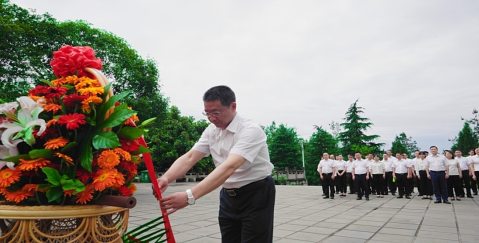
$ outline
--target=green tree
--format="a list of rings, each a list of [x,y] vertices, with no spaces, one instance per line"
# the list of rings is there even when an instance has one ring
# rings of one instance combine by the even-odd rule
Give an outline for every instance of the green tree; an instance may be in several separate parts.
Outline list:
[[[281,123],[276,130],[272,138],[271,145],[269,148],[270,155],[270,159],[274,166],[282,170],[286,167],[290,168],[295,167],[299,168],[302,167],[302,158],[301,149],[298,137],[295,128],[287,127]]]
[[[273,138],[277,129],[277,127],[275,121],[273,121],[271,125],[266,127],[262,126],[262,128],[265,133],[267,137],[267,141],[266,141],[269,148],[271,148],[272,144]],[[270,150],[270,154],[271,156],[271,152]]]
[[[0,0],[0,31],[2,38],[0,45],[0,98],[5,101],[11,101],[19,96],[27,94],[28,90],[43,80],[50,80],[55,78],[49,64],[53,56],[53,52],[65,45],[80,46],[91,46],[95,51],[96,58],[102,58],[103,66],[102,71],[113,84],[114,92],[121,92],[127,90],[133,91],[131,95],[126,101],[135,110],[139,111],[140,119],[155,117],[162,118],[166,113],[168,101],[160,92],[159,75],[156,62],[150,59],[143,59],[135,50],[130,47],[126,41],[110,32],[94,28],[88,23],[81,20],[60,22],[48,14],[39,15],[22,8],[5,0]]]
[[[318,164],[322,157],[323,153],[327,152],[331,154],[339,154],[340,150],[338,144],[338,140],[334,138],[334,136],[325,130],[321,127],[315,126],[316,131],[312,135],[309,140],[305,145],[305,159],[306,173],[306,177],[308,181],[308,185],[320,185],[320,178],[318,174],[317,169]]]
[[[379,135],[366,135],[364,132],[374,124],[369,122],[369,118],[363,118],[360,114],[364,112],[362,107],[357,106],[357,99],[349,108],[346,114],[345,122],[340,124],[344,129],[344,131],[339,133],[338,138],[342,145],[342,154],[354,154],[354,148],[360,148],[364,146],[371,147],[371,152],[376,153],[381,152],[381,147],[385,144],[372,142],[376,139],[380,137]]]
[[[394,156],[397,153],[408,153],[408,150],[405,144],[404,145],[404,140],[399,136],[396,135],[395,139],[392,143],[391,151]],[[402,134],[404,134],[403,132]]]
[[[479,145],[477,140],[475,136],[474,135],[472,128],[470,126],[469,122],[465,121],[463,128],[459,133],[457,138],[454,144],[451,149],[452,151],[459,150],[464,154],[467,154],[469,150],[475,148]]]
[[[412,139],[412,137],[409,137],[403,132],[398,135],[400,136],[396,136],[395,139],[392,144],[391,151],[393,154],[400,153],[406,153],[410,156],[412,156],[416,150],[420,150],[419,146],[418,148],[417,146],[417,142]]]

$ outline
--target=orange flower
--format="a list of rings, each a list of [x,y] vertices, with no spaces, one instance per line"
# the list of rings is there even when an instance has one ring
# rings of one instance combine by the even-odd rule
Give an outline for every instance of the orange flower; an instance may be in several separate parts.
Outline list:
[[[88,88],[83,88],[78,90],[78,91],[80,94],[81,95],[94,95],[103,94],[104,90],[104,88],[100,87],[90,87]]]
[[[28,160],[20,159],[20,163],[16,168],[20,170],[21,171],[26,171],[33,170],[37,171],[40,168],[42,168],[51,163],[50,161],[43,158],[37,158],[39,159]]]
[[[57,87],[60,87],[66,84],[68,84],[68,82],[66,78],[58,78],[60,79],[52,80],[51,83],[53,84]]]
[[[11,184],[16,182],[20,180],[21,174],[22,173],[18,170],[13,170],[9,168],[6,168],[0,171],[0,187],[2,188],[9,187]]]
[[[56,153],[55,155],[60,158],[64,159],[68,166],[74,165],[73,160],[72,158],[67,155],[60,153]]]
[[[113,186],[116,182],[118,171],[115,169],[108,170],[104,169],[103,170],[99,170],[94,178],[92,185],[95,189],[97,191],[102,191],[106,188]]]
[[[47,122],[46,126],[49,127],[50,127],[55,124],[57,124],[57,120],[55,119],[51,119],[51,120]]]
[[[29,94],[28,97],[34,100],[35,101],[40,100],[38,99],[43,99],[43,97],[39,96],[37,96]]]
[[[132,192],[133,195],[137,190],[137,189],[136,185],[132,183],[130,186],[130,188]]]
[[[27,184],[23,186],[22,190],[25,191],[31,191],[36,192],[38,189],[38,184]]]
[[[92,87],[100,87],[100,86],[99,82],[95,79],[91,79],[87,77],[81,77],[80,79],[79,77],[77,84],[76,83],[75,88],[78,92],[81,89]]]
[[[12,202],[19,203],[24,200],[34,195],[34,192],[32,191],[25,191],[21,189],[14,191],[8,191],[8,190],[4,188],[0,188],[0,193],[4,195],[6,200]]]
[[[113,151],[108,149],[109,150],[104,150],[100,155],[98,159],[98,165],[103,169],[112,169],[120,163],[120,156],[118,155]]]
[[[92,192],[93,194],[93,188],[92,184],[89,184],[85,186],[85,190],[76,194],[77,198],[76,203],[78,203],[85,204],[93,198]]]
[[[121,173],[117,173],[115,176],[114,186],[116,187],[120,187],[125,184],[125,179],[123,174]]]
[[[122,158],[122,160],[129,161],[131,161],[131,154],[124,150],[120,148],[115,148],[114,147],[113,152],[121,156]]]
[[[65,79],[66,83],[75,85],[76,84],[80,82],[79,78],[75,75],[70,75],[72,76],[67,76]]]
[[[70,189],[68,190],[64,190],[63,193],[64,196],[70,196],[71,198],[73,191],[74,193],[75,189]]]
[[[61,147],[63,147],[67,144],[69,140],[65,138],[61,137],[56,137],[58,138],[54,138],[47,141],[44,145],[46,149],[57,149]]]
[[[85,113],[90,113],[91,111],[90,103],[98,104],[102,103],[102,99],[100,97],[94,96],[89,96],[89,97],[81,102],[82,106],[82,111]]]
[[[61,111],[62,106],[57,104],[49,103],[51,104],[47,104],[43,107],[46,111],[50,112],[48,111],[53,111],[53,114],[57,113],[60,109]]]

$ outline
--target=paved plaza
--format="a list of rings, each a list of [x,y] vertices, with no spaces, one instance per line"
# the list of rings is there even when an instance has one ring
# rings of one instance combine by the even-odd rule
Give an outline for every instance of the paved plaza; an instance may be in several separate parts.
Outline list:
[[[473,199],[463,199],[459,202],[453,201],[451,205],[443,204],[434,204],[432,200],[423,200],[416,195],[411,200],[405,199],[398,199],[390,195],[381,198],[371,195],[371,201],[356,200],[356,196],[348,194],[344,199],[338,196],[333,200],[321,198],[322,191],[320,186],[276,186],[276,197],[274,229],[274,242],[283,243],[316,242],[427,242],[441,243],[468,242],[479,242],[479,196]],[[222,242],[217,218],[219,203],[219,188],[215,191],[198,200],[194,206],[189,206],[169,216],[177,242],[202,243],[211,243]],[[130,211],[129,229],[131,229],[160,215],[158,203],[151,193],[151,185],[147,183],[138,183],[136,196],[137,200],[137,206]],[[170,185],[165,195],[185,190],[191,187],[196,183],[176,183]]]

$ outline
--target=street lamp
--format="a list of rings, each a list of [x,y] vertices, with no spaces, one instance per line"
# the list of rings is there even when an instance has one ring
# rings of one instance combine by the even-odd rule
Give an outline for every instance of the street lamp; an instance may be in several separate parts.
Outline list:
[[[304,145],[303,147],[304,140],[302,139],[300,139],[299,142],[301,146],[302,152],[302,160],[304,171],[304,177],[306,180],[306,171],[304,157]]]

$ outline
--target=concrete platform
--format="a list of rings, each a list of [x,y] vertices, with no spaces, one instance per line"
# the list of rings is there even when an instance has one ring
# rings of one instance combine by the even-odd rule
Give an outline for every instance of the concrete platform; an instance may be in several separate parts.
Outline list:
[[[398,199],[390,195],[381,198],[371,195],[371,201],[356,200],[356,196],[348,194],[346,198],[322,199],[322,187],[306,186],[277,186],[274,229],[274,242],[283,243],[318,242],[430,242],[438,243],[445,242],[451,243],[458,242],[479,242],[479,196],[473,199],[464,198],[460,201],[453,201],[451,205],[443,204],[434,204],[432,200],[424,200],[415,195],[411,200],[405,199]],[[170,219],[175,237],[178,243],[184,242],[195,243],[211,243],[222,242],[217,218],[219,203],[219,188],[198,201],[194,206],[189,206],[170,215]],[[151,185],[147,183],[137,183],[137,206],[130,211],[129,229],[131,229],[160,215],[158,203],[151,193]],[[177,183],[169,186],[165,195],[191,188],[196,183]]]

